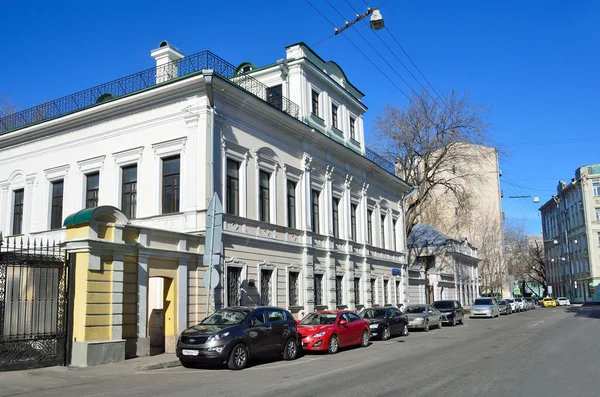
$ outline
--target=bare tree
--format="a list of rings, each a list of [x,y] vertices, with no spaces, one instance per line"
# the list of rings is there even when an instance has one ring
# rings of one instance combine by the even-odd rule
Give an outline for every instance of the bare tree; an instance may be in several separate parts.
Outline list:
[[[0,94],[0,118],[1,118],[17,111],[16,107],[10,98],[6,96],[4,96]]]
[[[521,284],[523,293],[525,293],[528,283],[533,283],[542,287],[544,296],[548,294],[547,265],[544,255],[544,251],[543,244],[534,239],[529,239],[525,232],[524,225],[512,223],[506,225],[504,230],[506,258],[508,266],[508,272],[515,280]]]
[[[468,94],[461,95],[453,91],[442,95],[443,100],[435,99],[426,92],[421,95],[412,95],[410,103],[407,107],[401,108],[388,105],[375,119],[374,130],[379,152],[386,157],[396,161],[397,171],[406,181],[417,187],[418,192],[408,200],[406,211],[407,234],[420,220],[420,216],[427,204],[432,202],[436,194],[450,193],[462,208],[468,207],[472,193],[468,187],[474,185],[480,176],[477,172],[477,164],[485,160],[470,144],[481,145],[489,144],[487,116],[488,107],[472,103]]]

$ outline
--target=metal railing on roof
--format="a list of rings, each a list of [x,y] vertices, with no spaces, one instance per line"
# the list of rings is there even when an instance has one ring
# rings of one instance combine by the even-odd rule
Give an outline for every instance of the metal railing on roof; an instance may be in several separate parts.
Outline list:
[[[381,168],[390,173],[396,176],[396,168],[395,163],[382,156],[370,148],[366,147],[366,151],[365,156],[376,164]]]
[[[152,68],[48,102],[0,118],[0,134],[28,126],[33,124],[69,114],[115,98],[126,96],[168,81],[198,72],[204,69],[209,69],[266,102],[295,118],[300,117],[299,106],[287,98],[280,95],[270,95],[268,87],[250,75],[244,74],[236,74],[236,67],[209,51],[204,51],[161,66]]]

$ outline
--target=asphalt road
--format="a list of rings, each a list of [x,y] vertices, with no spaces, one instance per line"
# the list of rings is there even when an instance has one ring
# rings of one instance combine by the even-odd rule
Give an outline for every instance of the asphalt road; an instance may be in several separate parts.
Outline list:
[[[465,325],[424,332],[413,332],[407,337],[397,337],[385,342],[375,341],[368,347],[342,350],[337,355],[309,354],[293,362],[277,361],[260,362],[242,371],[174,368],[134,373],[120,372],[118,364],[73,371],[63,368],[56,368],[14,373],[0,373],[0,395],[55,396],[263,396],[268,395],[305,396],[423,396],[438,395],[462,397],[472,396],[585,397],[597,396],[598,369],[600,365],[600,345],[598,341],[600,322],[600,308],[548,308],[492,319],[467,319]]]

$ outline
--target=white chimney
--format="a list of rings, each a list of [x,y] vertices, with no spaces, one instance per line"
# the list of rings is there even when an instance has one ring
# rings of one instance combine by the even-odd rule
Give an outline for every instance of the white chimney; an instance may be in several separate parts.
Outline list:
[[[184,54],[175,47],[169,44],[167,41],[163,40],[159,45],[159,47],[151,52],[151,56],[156,60],[156,83],[158,84],[172,79],[178,77],[177,61],[178,61],[184,58]]]

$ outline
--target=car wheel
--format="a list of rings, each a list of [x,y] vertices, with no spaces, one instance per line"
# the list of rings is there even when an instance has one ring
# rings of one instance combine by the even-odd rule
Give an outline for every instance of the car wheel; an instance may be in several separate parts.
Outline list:
[[[462,317],[461,318],[458,322],[458,323],[462,325],[463,323],[464,325],[464,316]]]
[[[246,347],[244,344],[240,343],[233,348],[228,361],[228,367],[233,370],[240,370],[246,367],[248,359],[248,352]]]
[[[457,318],[453,317],[451,322],[451,326],[456,326],[457,322],[456,323],[456,319]]]
[[[402,331],[401,336],[408,336],[409,334],[409,330],[407,325],[405,324]]]
[[[286,343],[283,354],[283,359],[286,360],[293,360],[297,358],[298,352],[298,345],[297,341],[293,338],[289,338]]]
[[[426,321],[424,326],[423,329],[424,332],[429,332],[429,325],[428,321]]]
[[[438,321],[438,323],[437,328],[440,329],[442,328],[443,324],[443,322],[441,318]]]
[[[192,362],[187,360],[180,359],[180,361],[181,365],[185,368],[194,368],[195,366],[196,365]]]
[[[332,335],[329,340],[328,347],[328,353],[333,354],[337,353],[339,348],[339,341],[336,335]]]
[[[381,337],[382,340],[388,340],[390,337],[390,331],[388,326],[384,327]]]
[[[361,339],[361,346],[363,347],[367,347],[369,344],[369,332],[365,330],[366,331],[363,331]]]

